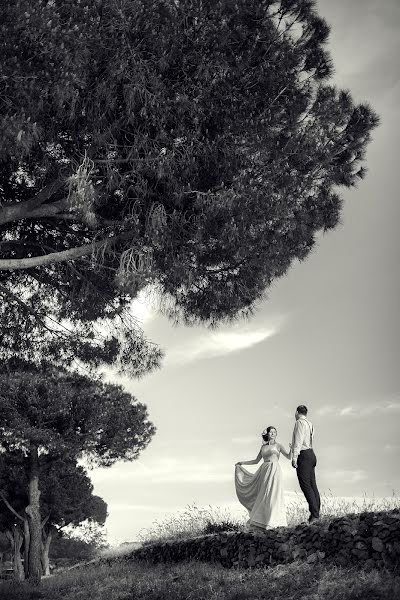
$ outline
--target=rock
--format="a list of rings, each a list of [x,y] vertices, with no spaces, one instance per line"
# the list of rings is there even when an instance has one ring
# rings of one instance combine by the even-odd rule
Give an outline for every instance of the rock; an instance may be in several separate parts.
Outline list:
[[[391,525],[396,524],[400,522],[400,519],[398,515],[389,515],[385,517],[384,521],[387,525]]]
[[[384,545],[381,539],[377,537],[373,537],[372,540],[372,548],[377,552],[383,552],[384,548]]]
[[[394,567],[394,564],[392,560],[389,556],[385,555],[383,555],[383,562],[385,567],[390,570]]]
[[[356,549],[352,549],[351,552],[353,556],[358,557],[356,558],[360,560],[369,558],[368,557],[368,551],[366,550]]]
[[[367,546],[365,542],[361,541],[357,541],[354,546],[356,548],[354,549],[363,550],[367,550]]]
[[[391,533],[390,529],[386,527],[383,527],[379,529],[374,528],[373,532],[373,536],[375,537],[379,537],[380,539],[384,540],[388,539],[391,535]]]
[[[255,558],[255,562],[258,563],[264,563],[265,561],[265,555],[263,552],[262,554],[258,554]]]
[[[365,570],[370,570],[374,568],[375,568],[375,563],[373,559],[372,558],[368,558],[364,563],[364,565],[363,566]]]
[[[316,562],[318,561],[318,557],[317,553],[311,553],[307,558],[307,563],[311,564]]]
[[[268,567],[272,565],[284,564],[293,560],[302,560],[311,564],[326,558],[340,565],[358,564],[367,568],[384,568],[394,571],[400,565],[400,511],[348,516],[334,519],[329,523],[313,527],[305,526],[268,531],[268,535],[239,532],[225,533],[219,535],[199,536],[193,539],[151,544],[134,551],[130,558],[149,560],[155,562],[175,562],[192,559],[219,563],[228,568],[239,565],[243,567]]]
[[[284,543],[279,546],[279,551],[285,553],[289,551],[290,547],[288,543]]]
[[[358,533],[363,537],[368,537],[370,530],[369,522],[365,521],[361,523],[360,524],[358,528]]]

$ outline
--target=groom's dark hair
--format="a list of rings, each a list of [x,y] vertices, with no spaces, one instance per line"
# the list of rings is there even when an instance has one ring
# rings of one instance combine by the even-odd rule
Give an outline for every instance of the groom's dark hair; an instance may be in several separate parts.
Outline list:
[[[308,410],[306,406],[304,405],[299,405],[296,410],[297,410],[297,412],[301,414],[306,416],[308,412]]]

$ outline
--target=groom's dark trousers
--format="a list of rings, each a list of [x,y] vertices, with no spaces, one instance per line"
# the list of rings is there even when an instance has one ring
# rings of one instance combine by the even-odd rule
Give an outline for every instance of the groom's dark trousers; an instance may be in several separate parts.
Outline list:
[[[320,497],[316,482],[315,469],[317,462],[313,448],[300,451],[297,461],[297,467],[296,471],[300,487],[308,503],[309,509],[312,517],[319,518],[320,508]]]

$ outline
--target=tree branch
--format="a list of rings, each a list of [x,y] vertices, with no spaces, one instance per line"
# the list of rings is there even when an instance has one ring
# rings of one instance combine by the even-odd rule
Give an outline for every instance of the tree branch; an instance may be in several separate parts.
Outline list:
[[[0,284],[0,291],[13,300],[22,306],[24,310],[25,310],[30,314],[35,317],[35,318],[40,324],[42,326],[52,334],[57,334],[58,332],[49,328],[40,316],[29,306],[15,294],[11,292],[8,288]]]
[[[41,525],[42,529],[43,530],[45,526],[49,519],[50,515],[49,513],[42,521]]]
[[[113,237],[70,249],[57,252],[53,252],[46,255],[17,259],[0,259],[0,271],[12,271],[33,268],[66,261],[73,260],[89,255],[97,249],[102,247],[105,243],[114,244],[117,240],[118,236]]]
[[[65,199],[48,204],[39,206],[33,210],[29,211],[24,218],[35,219],[35,218],[48,217],[58,216],[59,213],[68,207],[68,200],[66,197]]]
[[[23,202],[14,203],[0,208],[0,225],[26,218],[36,209],[42,205],[47,200],[63,186],[65,182],[64,178],[60,179],[57,179],[45,187],[37,194],[28,200]]]
[[[7,500],[4,495],[2,491],[0,489],[0,496],[3,501],[7,507],[17,518],[23,522],[24,520],[24,519],[11,505]]]
[[[54,252],[45,255],[18,259],[0,259],[0,271],[12,271],[44,266],[60,262],[65,262],[78,259],[82,257],[87,256],[94,252],[95,250],[103,248],[105,252],[118,242],[132,238],[134,234],[133,230],[129,230],[112,237],[104,238],[96,242],[92,242],[84,245],[66,250]]]

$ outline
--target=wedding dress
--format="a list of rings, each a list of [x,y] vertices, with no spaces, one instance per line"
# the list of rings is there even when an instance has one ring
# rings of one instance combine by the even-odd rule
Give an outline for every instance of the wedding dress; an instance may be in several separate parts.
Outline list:
[[[259,528],[268,529],[287,525],[286,511],[284,501],[282,471],[279,462],[280,449],[278,445],[264,445],[261,449],[261,454],[264,461],[254,474],[250,472],[241,465],[235,465],[235,484],[237,496],[240,502],[249,512],[248,528]]]

